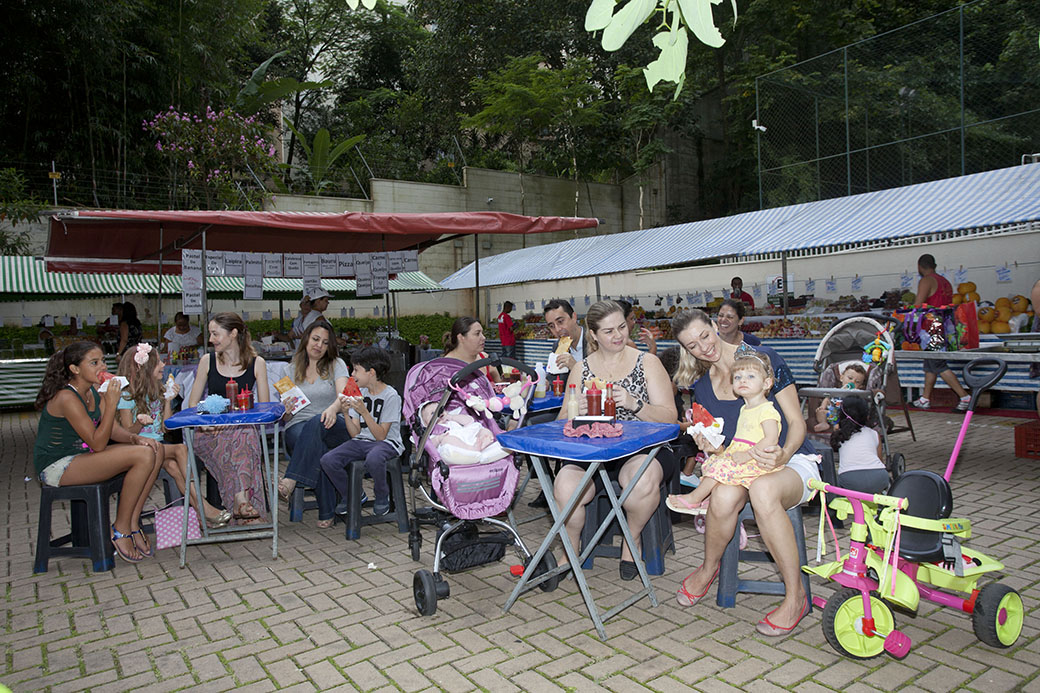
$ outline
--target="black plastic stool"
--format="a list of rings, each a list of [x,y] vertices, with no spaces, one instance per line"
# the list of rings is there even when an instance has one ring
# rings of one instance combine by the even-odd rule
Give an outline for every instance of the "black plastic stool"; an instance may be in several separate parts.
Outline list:
[[[402,476],[401,456],[387,460],[386,469],[391,490],[390,512],[383,516],[369,515],[362,516],[360,499],[362,494],[365,469],[364,459],[350,462],[350,478],[347,498],[351,499],[347,516],[345,536],[349,540],[360,539],[361,527],[372,524],[397,521],[399,533],[409,532],[408,520],[409,521]]]
[[[750,503],[746,503],[738,516],[738,524],[732,538],[723,553],[720,564],[718,580],[717,603],[719,607],[730,608],[735,606],[737,593],[741,592],[761,594],[785,595],[785,587],[783,581],[751,580],[743,580],[738,577],[739,561],[764,562],[774,562],[769,552],[742,550],[739,547],[740,524],[755,517]],[[794,531],[800,567],[807,564],[804,529],[801,506],[796,506],[786,511]],[[801,577],[804,589],[811,608],[812,602],[809,576],[802,572]]]
[[[667,486],[663,481],[660,487],[660,498],[658,507],[641,532],[641,553],[648,575],[663,575],[665,570],[664,559],[666,551],[676,552],[670,512],[665,503],[669,491]],[[601,524],[602,520],[612,509],[605,489],[600,491],[586,507],[586,518],[581,534],[581,547],[579,553],[583,552]],[[602,536],[599,544],[582,565],[584,571],[592,568],[596,557],[621,558],[621,547],[613,545],[613,537],[621,531],[616,519]],[[616,495],[620,495],[621,489],[618,483],[614,481],[613,486]]]
[[[304,511],[318,508],[318,504],[317,500],[314,496],[316,490],[311,488],[305,488],[302,484],[297,483],[288,501],[289,517],[289,522],[301,522]],[[313,496],[309,501],[306,497],[308,493]]]
[[[109,504],[110,496],[121,492],[124,474],[120,474],[112,479],[94,484],[54,487],[42,485],[39,523],[34,573],[47,573],[49,558],[63,556],[90,557],[94,572],[112,571],[114,565],[114,548],[111,542],[111,526]],[[54,539],[50,539],[52,505],[55,500],[70,500],[71,533]]]

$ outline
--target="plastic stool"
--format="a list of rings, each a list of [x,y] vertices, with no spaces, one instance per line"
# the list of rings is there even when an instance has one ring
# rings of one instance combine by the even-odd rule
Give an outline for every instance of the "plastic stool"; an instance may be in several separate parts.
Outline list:
[[[318,503],[315,497],[315,489],[311,488],[306,488],[298,482],[295,486],[288,503],[289,511],[289,522],[301,522],[304,511],[318,508]],[[307,492],[311,494],[312,498],[308,501],[306,497]]]
[[[733,537],[725,549],[721,559],[718,579],[717,604],[724,608],[735,607],[737,592],[782,595],[786,593],[783,581],[751,580],[743,580],[738,577],[739,561],[772,562],[772,557],[768,552],[743,550],[739,549],[739,528],[741,523],[754,517],[752,506],[748,502],[738,515],[738,525]],[[786,512],[794,530],[800,566],[807,565],[804,530],[801,506],[796,506]],[[811,606],[812,602],[809,576],[801,573],[803,587]]]
[[[125,474],[120,474],[112,479],[94,484],[54,487],[41,485],[41,502],[34,573],[47,573],[49,558],[63,556],[90,557],[94,572],[112,571],[114,565],[114,549],[111,542],[111,525],[109,503],[111,495],[120,493]],[[71,533],[51,540],[52,503],[57,500],[70,500]]]
[[[391,489],[390,512],[383,516],[377,516],[373,514],[362,516],[360,502],[350,502],[345,534],[347,540],[358,540],[360,536],[362,526],[385,522],[397,522],[399,533],[409,532],[407,507],[402,476],[401,456],[387,460],[386,471]],[[364,459],[350,462],[350,479],[347,498],[360,500],[363,490],[362,484],[365,472]]]
[[[658,576],[664,573],[664,556],[667,551],[676,552],[670,512],[665,503],[669,491],[666,484],[662,482],[660,489],[660,498],[658,507],[641,532],[641,554],[648,574]],[[595,534],[604,517],[610,512],[611,506],[605,490],[600,491],[586,507],[586,517],[581,536],[581,547],[579,553],[584,551]],[[583,564],[583,570],[592,569],[596,557],[620,558],[622,547],[613,545],[613,538],[621,531],[616,519],[602,536],[600,542]],[[620,496],[621,490],[619,484],[615,481],[613,485],[616,494]]]

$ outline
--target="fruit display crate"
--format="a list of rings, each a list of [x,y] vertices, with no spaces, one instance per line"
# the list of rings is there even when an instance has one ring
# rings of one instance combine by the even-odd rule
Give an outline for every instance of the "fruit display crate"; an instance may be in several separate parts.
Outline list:
[[[1030,421],[1015,426],[1015,456],[1021,458],[1040,459],[1040,421]]]

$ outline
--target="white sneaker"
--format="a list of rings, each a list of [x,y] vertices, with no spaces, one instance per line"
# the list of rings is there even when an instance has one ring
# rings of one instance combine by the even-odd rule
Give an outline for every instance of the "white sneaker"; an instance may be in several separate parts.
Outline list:
[[[955,411],[966,411],[969,406],[971,398],[969,394],[965,396],[960,398],[959,403],[955,406]]]
[[[692,474],[688,475],[684,474],[680,474],[680,484],[684,486],[696,488],[699,484],[699,478],[695,475]]]
[[[920,409],[930,409],[930,400],[923,397],[920,397],[912,402],[913,406]]]

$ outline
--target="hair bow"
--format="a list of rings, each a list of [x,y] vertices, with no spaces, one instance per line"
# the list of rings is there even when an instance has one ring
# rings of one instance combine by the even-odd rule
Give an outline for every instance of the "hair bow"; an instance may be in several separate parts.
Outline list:
[[[150,344],[144,343],[139,343],[136,347],[136,352],[133,357],[135,362],[139,365],[144,366],[147,362],[152,348]]]

